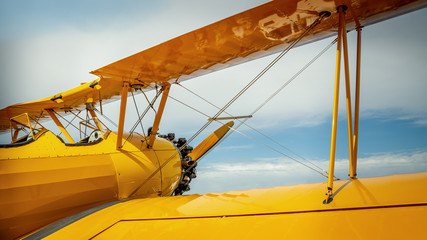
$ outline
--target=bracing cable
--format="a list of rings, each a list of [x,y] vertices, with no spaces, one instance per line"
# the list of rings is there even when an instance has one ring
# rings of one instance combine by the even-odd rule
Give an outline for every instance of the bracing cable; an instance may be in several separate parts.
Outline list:
[[[124,145],[130,137],[135,130],[138,125],[142,120],[145,116],[149,110],[153,105],[160,95],[162,91],[156,91],[156,95],[151,102],[149,100],[148,102],[149,106],[147,106],[147,107],[142,114],[138,119],[131,129],[130,132],[130,133],[124,142],[123,141],[122,148]],[[145,137],[146,139],[146,137],[145,133],[143,133]],[[143,92],[142,89],[141,92]],[[147,99],[148,101],[148,98]]]
[[[105,115],[100,111],[99,110],[95,108],[94,110],[99,113],[102,115],[100,116],[102,116],[113,125],[116,127],[118,127],[118,124],[117,124]]]
[[[301,34],[289,45],[269,64],[254,78],[220,110],[212,118],[214,119],[218,117],[245,92],[258,80],[271,68],[285,55],[304,37],[315,27],[321,22],[326,15],[322,14]],[[186,143],[182,145],[178,151],[171,155],[171,157],[167,160],[160,166],[142,183],[129,195],[129,197],[133,195],[167,164],[181,151],[202,132],[210,125],[211,121],[209,121],[203,125]]]
[[[139,109],[138,109],[136,101],[132,90],[131,93],[135,107],[137,113],[138,119],[140,118]],[[142,121],[139,121],[141,128],[143,134],[145,132],[142,124]]]
[[[75,113],[70,111],[74,116],[72,120],[69,122],[67,120],[68,123],[65,127],[66,130],[67,128],[71,123],[72,125],[72,123],[75,119],[77,117],[81,118],[78,116],[82,111],[80,110],[76,115]],[[57,136],[60,136],[62,134],[62,130],[61,133]],[[59,113],[58,115],[60,116]]]
[[[270,149],[275,152],[296,162],[320,174],[325,177],[328,177],[327,172],[326,174],[310,166],[280,151],[275,148],[268,145],[238,130],[236,129],[238,128],[229,127],[230,129],[231,130],[240,134],[243,136],[248,138]],[[205,117],[209,117],[210,116],[196,109],[169,95],[170,98],[199,113],[205,116]],[[188,172],[196,165],[192,165],[185,171]],[[225,125],[217,120],[213,120],[219,122],[220,124]],[[218,144],[213,145],[217,147]],[[319,168],[318,166],[314,165],[315,167]],[[309,162],[313,165],[314,163]],[[197,160],[200,161],[201,159]],[[322,170],[321,167],[320,170]]]

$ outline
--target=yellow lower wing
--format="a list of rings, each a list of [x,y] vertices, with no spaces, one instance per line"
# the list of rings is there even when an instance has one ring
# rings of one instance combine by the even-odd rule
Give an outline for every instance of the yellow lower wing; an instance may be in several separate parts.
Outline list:
[[[324,204],[326,183],[307,184],[213,194],[140,199],[121,202],[114,202],[88,211],[84,214],[73,216],[39,231],[38,236],[48,239],[191,239],[199,238],[206,239],[351,239],[419,239],[424,236],[427,223],[427,172],[383,177],[337,181],[333,202]]]

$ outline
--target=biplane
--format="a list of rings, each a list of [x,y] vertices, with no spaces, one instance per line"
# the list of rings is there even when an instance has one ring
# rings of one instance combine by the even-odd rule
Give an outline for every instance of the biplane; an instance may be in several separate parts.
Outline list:
[[[0,145],[0,235],[2,239],[60,239],[153,238],[157,239],[174,238],[185,239],[200,235],[207,239],[226,238],[317,238],[324,237],[333,239],[380,238],[422,238],[427,220],[427,172],[371,178],[357,178],[357,156],[359,100],[361,28],[427,6],[427,2],[420,0],[375,1],[359,0],[274,0],[180,36],[91,72],[99,78],[66,91],[35,101],[12,105],[0,110],[0,131],[10,131],[11,143]],[[196,176],[195,170],[199,160],[231,132],[251,116],[224,116],[228,107],[246,90],[252,86],[277,60],[293,48],[335,35],[337,53],[329,170],[325,174],[327,182],[199,195],[182,195]],[[163,113],[173,87],[187,80],[278,52],[278,57],[213,116],[209,116],[205,125],[189,140],[158,132]],[[341,63],[344,61],[349,144],[349,179],[337,180],[334,176],[339,88]],[[153,99],[147,99],[148,107],[138,114],[138,118],[130,133],[123,130],[129,98],[148,91],[155,92]],[[347,31],[358,32],[354,118],[350,94]],[[110,129],[105,122],[102,106],[116,100],[120,101],[117,129]],[[212,122],[220,122],[221,126],[193,148],[188,144]],[[141,121],[149,110],[154,110],[155,116],[150,126],[143,127]],[[55,134],[44,126],[45,120],[52,120],[61,134]],[[78,132],[79,138],[69,132],[72,127]],[[147,131],[136,132],[138,124]]]

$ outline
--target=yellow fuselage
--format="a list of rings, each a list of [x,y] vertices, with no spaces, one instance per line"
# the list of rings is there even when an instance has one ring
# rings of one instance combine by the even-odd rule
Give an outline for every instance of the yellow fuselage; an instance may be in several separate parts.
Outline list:
[[[172,143],[164,139],[158,138],[152,148],[147,149],[144,137],[134,135],[128,140],[121,150],[116,150],[117,135],[113,133],[108,134],[103,140],[94,144],[65,144],[50,131],[46,131],[36,141],[20,146],[4,148],[0,148],[0,232],[2,236],[8,238],[20,236],[52,222],[104,202],[134,198],[171,195],[179,183],[181,175],[181,162],[179,153]],[[167,161],[166,165],[158,172],[158,168]]]

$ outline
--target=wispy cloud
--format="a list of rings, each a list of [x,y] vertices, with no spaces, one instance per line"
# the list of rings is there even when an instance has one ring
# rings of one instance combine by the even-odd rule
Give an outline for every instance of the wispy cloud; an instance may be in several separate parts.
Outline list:
[[[262,159],[249,159],[245,162],[241,162],[225,164],[225,163],[216,164],[212,163],[206,164],[199,164],[198,171],[198,177],[192,183],[192,193],[201,193],[267,187],[314,182],[323,182],[327,179],[299,164],[285,159],[277,158],[271,158],[275,161],[265,161]],[[409,153],[384,153],[368,157],[358,159],[358,177],[366,177],[381,176],[393,174],[427,171],[427,151],[417,151]],[[335,175],[343,179],[347,178],[349,164],[347,159],[336,159]],[[327,169],[328,160],[312,160],[315,164]]]
[[[232,146],[219,146],[214,149],[219,150],[230,150],[245,149],[249,149],[253,148],[253,145],[234,145]]]
[[[77,86],[81,83],[94,79],[88,72],[184,33],[257,5],[265,1],[192,1],[181,1],[170,1],[148,16],[144,14],[121,18],[120,23],[107,25],[102,20],[94,25],[103,26],[89,31],[71,23],[59,28],[51,28],[49,32],[32,29],[30,37],[1,41],[0,72],[0,108],[13,104],[42,98]],[[361,106],[361,116],[366,119],[378,117],[393,119],[408,119],[421,126],[427,126],[426,62],[427,50],[424,44],[427,40],[426,31],[414,31],[414,29],[423,29],[426,10],[411,14],[412,18],[394,18],[392,22],[366,27],[363,32],[363,44]],[[332,111],[335,51],[330,50],[247,122],[259,129],[271,129],[316,126],[330,120]],[[193,192],[204,192],[295,184],[306,182],[325,181],[323,177],[291,161],[278,158],[258,158],[227,164],[198,164],[199,176],[192,184]],[[275,67],[227,111],[234,115],[248,115],[317,53],[332,40],[328,39],[293,50]],[[221,107],[275,57],[271,56],[201,77],[184,83],[189,88]],[[386,153],[359,159],[359,176],[369,176],[426,170],[426,152],[399,154]],[[169,100],[160,128],[161,133],[176,132],[178,137],[190,136],[205,123],[207,118]],[[171,92],[174,96],[212,116],[218,111],[174,85]],[[348,161],[337,160],[337,175],[343,177],[347,176]],[[111,118],[117,118],[118,104],[113,103],[103,107]],[[238,149],[252,151],[250,143],[238,147],[234,144],[230,146],[220,145],[217,149],[223,150]],[[130,105],[125,129],[129,130],[135,121],[136,115]],[[341,83],[340,114],[345,117],[345,86]],[[355,46],[355,33],[349,33],[350,46]],[[327,169],[327,159],[313,161]],[[144,123],[147,128],[153,123],[151,114]],[[213,124],[205,133],[209,134],[219,126]],[[145,104],[144,96],[137,96],[138,103]],[[97,6],[89,7],[85,1],[84,8],[101,10]],[[352,86],[354,86],[354,69],[351,69]],[[350,60],[355,58],[354,51],[350,51]],[[100,20],[94,16],[91,21]],[[122,10],[126,16],[130,12]]]
[[[427,119],[419,119],[421,120],[416,120],[414,123],[417,125],[423,126],[427,126]]]
[[[20,102],[45,97],[79,85],[94,78],[87,72],[186,32],[253,6],[264,1],[247,4],[222,2],[194,4],[186,1],[178,4],[172,2],[156,14],[122,26],[109,25],[104,28],[88,31],[72,25],[50,32],[23,39],[16,39],[2,51],[2,69],[0,77],[8,81],[1,88],[1,107]],[[406,115],[427,116],[427,101],[425,92],[427,82],[411,75],[425,76],[425,68],[413,69],[411,62],[425,63],[425,55],[418,52],[427,50],[422,46],[418,48],[409,45],[405,52],[405,46],[389,37],[387,43],[390,49],[398,49],[415,58],[410,62],[391,62],[389,66],[382,62],[388,56],[383,56],[376,51],[364,51],[364,59],[361,112],[377,112],[382,109],[394,108]],[[259,126],[269,128],[279,125],[293,127],[318,125],[325,121],[332,109],[333,71],[334,51],[330,51],[283,91],[280,95],[258,113],[256,117],[269,120],[253,121]],[[259,87],[242,97],[236,106],[230,109],[232,114],[249,113],[291,76],[330,40],[326,40],[303,48],[296,49],[268,73]],[[265,58],[237,67],[233,71],[225,70],[187,83],[196,91],[221,106],[262,69],[272,58]],[[369,40],[378,38],[375,25],[365,29],[363,37]],[[221,95],[212,95],[211,88],[223,86]],[[207,4],[213,9],[222,9],[223,11],[209,11],[211,14],[202,14]],[[345,94],[341,94],[341,113],[345,112],[343,98]],[[188,122],[192,118],[182,114],[182,122]],[[364,47],[369,48],[383,46],[371,46],[369,41],[364,41]],[[41,87],[36,92],[29,86],[36,84]],[[394,66],[395,73],[390,77],[390,66]],[[349,33],[350,41],[354,41],[355,34]],[[419,118],[416,123],[424,123],[426,118]],[[382,61],[371,61],[381,55]],[[207,107],[195,104],[200,110]],[[395,34],[394,30],[382,34]],[[395,55],[387,59],[398,59]],[[221,8],[227,4],[227,11]],[[394,51],[380,51],[390,54]],[[18,88],[20,94],[14,94]],[[181,120],[174,118],[174,123]]]

